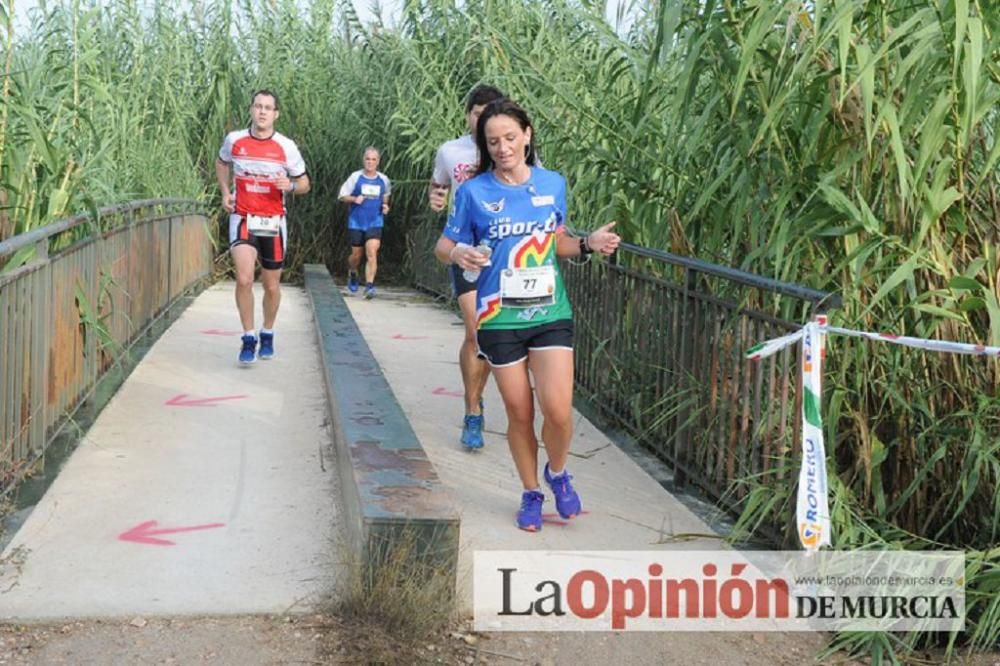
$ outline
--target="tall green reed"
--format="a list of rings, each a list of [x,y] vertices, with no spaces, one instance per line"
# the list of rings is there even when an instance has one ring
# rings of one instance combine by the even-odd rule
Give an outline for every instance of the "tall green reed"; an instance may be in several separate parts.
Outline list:
[[[550,0],[519,4],[474,0],[406,0],[396,29],[361,22],[348,2],[314,0],[306,6],[285,0],[195,0],[189,5],[63,0],[50,3],[24,36],[0,24],[5,72],[0,127],[0,190],[8,200],[0,235],[25,231],[71,211],[143,196],[191,196],[217,203],[213,164],[223,132],[246,124],[250,90],[265,86],[280,92],[284,107],[277,126],[302,146],[315,191],[292,204],[291,271],[306,261],[322,261],[339,270],[345,255],[344,210],[334,195],[370,143],[383,149],[382,168],[396,184],[385,249],[388,266],[402,262],[405,233],[423,206],[436,145],[463,132],[462,96],[478,81],[494,83],[522,102],[535,119],[544,163],[566,174],[571,191],[571,226],[589,229],[615,218],[625,239],[843,294],[836,324],[1000,345],[999,259],[1000,197],[998,122],[1000,94],[1000,12],[982,0],[814,0],[716,0],[632,4],[633,24],[618,34],[605,21],[603,3]],[[832,469],[837,546],[874,542],[940,544],[983,552],[997,541],[999,367],[995,361],[943,356],[832,338],[830,343],[825,410]],[[749,480],[741,526],[789,525],[793,474]],[[776,301],[752,303],[793,319],[805,316]],[[995,619],[974,629],[980,639],[996,630]]]

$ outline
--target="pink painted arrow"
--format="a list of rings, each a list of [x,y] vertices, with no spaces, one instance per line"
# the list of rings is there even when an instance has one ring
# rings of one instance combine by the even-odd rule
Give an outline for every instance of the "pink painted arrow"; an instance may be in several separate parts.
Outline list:
[[[184,407],[215,407],[217,402],[244,399],[249,397],[246,395],[241,395],[223,396],[200,399],[194,399],[188,398],[188,394],[177,394],[163,404],[167,406]]]
[[[457,397],[464,397],[464,393],[459,391],[451,390],[444,387],[437,387],[432,392],[433,395],[437,395]]]
[[[216,329],[206,329],[199,332],[206,335],[225,336],[236,336],[241,335],[241,331],[236,331]]]
[[[426,336],[408,336],[401,334],[397,334],[393,336],[392,335],[392,339],[401,340],[422,340],[429,338]]]
[[[172,546],[175,542],[165,539],[156,538],[157,536],[177,533],[220,528],[226,524],[218,523],[175,528],[155,529],[158,523],[154,519],[139,524],[118,535],[119,540],[149,545]]]

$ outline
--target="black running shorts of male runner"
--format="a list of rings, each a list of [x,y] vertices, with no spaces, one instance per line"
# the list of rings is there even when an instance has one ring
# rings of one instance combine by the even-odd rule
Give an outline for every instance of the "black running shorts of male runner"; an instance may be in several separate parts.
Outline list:
[[[280,233],[274,236],[258,236],[248,232],[246,216],[234,214],[230,214],[230,249],[240,245],[250,245],[256,249],[263,268],[269,270],[277,270],[283,267],[286,251],[287,231],[283,220]]]
[[[570,318],[536,326],[514,329],[480,329],[477,333],[477,339],[480,355],[485,357],[491,367],[503,367],[517,364],[525,360],[528,356],[529,351],[541,351],[551,349],[565,349],[573,351],[573,323]]]
[[[376,227],[365,230],[355,229],[347,229],[351,247],[363,247],[368,240],[375,239],[381,240],[383,227]]]
[[[471,281],[466,280],[463,274],[464,272],[462,268],[456,264],[451,264],[451,271],[452,285],[456,298],[466,293],[477,291],[478,280],[469,282]]]

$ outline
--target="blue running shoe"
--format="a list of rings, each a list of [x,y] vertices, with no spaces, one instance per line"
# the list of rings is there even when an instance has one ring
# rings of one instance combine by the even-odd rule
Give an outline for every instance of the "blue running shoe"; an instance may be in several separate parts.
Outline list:
[[[544,478],[554,494],[557,510],[562,519],[569,519],[580,514],[581,510],[581,504],[579,496],[573,488],[571,482],[571,477],[566,471],[554,477],[550,473],[549,465],[547,462],[544,469]]]
[[[374,285],[367,285],[364,291],[364,298],[369,300],[374,298],[376,295],[376,290]]]
[[[461,438],[461,443],[469,450],[477,450],[483,448],[484,444],[484,440],[482,435],[483,419],[482,415],[465,415],[464,422]]]
[[[349,272],[347,287],[351,293],[358,293],[359,284],[357,274],[353,272]]]
[[[258,352],[258,358],[262,360],[270,360],[275,356],[273,344],[274,340],[274,333],[268,333],[260,332],[260,344]]]
[[[239,363],[244,364],[251,364],[255,362],[256,358],[256,351],[257,341],[256,336],[250,334],[242,335],[242,347],[239,356]]]
[[[540,531],[542,528],[542,505],[544,501],[544,495],[538,491],[524,491],[522,494],[521,506],[517,515],[517,526],[521,529],[531,532]]]

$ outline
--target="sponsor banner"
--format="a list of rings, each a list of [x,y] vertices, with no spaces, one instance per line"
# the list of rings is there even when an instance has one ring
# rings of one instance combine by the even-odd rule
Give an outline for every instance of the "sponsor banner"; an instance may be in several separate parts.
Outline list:
[[[831,529],[828,507],[828,484],[822,428],[821,402],[822,390],[822,361],[825,357],[825,336],[830,333],[901,345],[928,351],[983,356],[1000,356],[1000,347],[918,338],[885,333],[876,333],[829,326],[826,315],[818,315],[816,319],[795,332],[757,344],[745,352],[745,358],[754,361],[769,357],[802,340],[803,346],[801,370],[803,379],[802,426],[802,463],[800,469],[796,507],[798,534],[802,547],[811,552],[831,543]]]
[[[960,552],[842,551],[720,551],[475,551],[474,556],[474,622],[476,631],[959,631],[965,626],[964,554]]]
[[[798,482],[796,512],[799,542],[807,551],[816,551],[831,544],[831,526],[828,505],[828,481],[821,409],[822,381],[822,362],[824,358],[824,337],[820,332],[820,325],[827,321],[821,316],[817,321],[806,325],[803,339],[801,368],[803,381],[802,420],[802,455]]]
[[[1000,356],[1000,347],[977,344],[919,338],[886,333],[876,333],[826,325],[825,316],[820,327],[822,333],[831,333],[900,345],[923,350],[944,353],[954,353],[977,356]],[[746,351],[744,357],[750,360],[762,360],[798,342],[805,334],[805,327],[795,332],[757,344]]]

